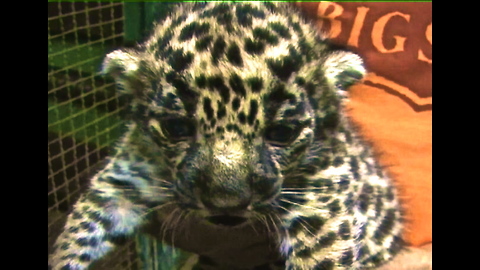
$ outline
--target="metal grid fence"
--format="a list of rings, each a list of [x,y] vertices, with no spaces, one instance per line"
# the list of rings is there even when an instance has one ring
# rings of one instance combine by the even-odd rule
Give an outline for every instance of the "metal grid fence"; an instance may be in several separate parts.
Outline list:
[[[102,61],[107,53],[123,45],[124,28],[123,2],[87,2],[79,3],[67,2],[48,2],[48,9],[48,209],[48,223],[49,251],[65,221],[68,211],[88,184],[89,179],[101,165],[109,150],[121,134],[122,118],[126,102],[116,96],[114,83],[99,74]],[[130,242],[108,259],[98,264],[94,269],[139,269],[134,243]]]

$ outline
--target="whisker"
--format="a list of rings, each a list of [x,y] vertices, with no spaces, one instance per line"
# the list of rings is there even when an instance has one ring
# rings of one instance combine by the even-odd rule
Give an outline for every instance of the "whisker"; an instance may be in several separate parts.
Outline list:
[[[294,190],[292,191],[299,190],[323,190],[327,188],[325,187],[316,187],[300,188],[293,188],[295,187],[290,188],[286,187],[282,187],[282,191],[285,190]]]
[[[317,210],[326,214],[330,212],[329,211],[324,209],[321,209],[316,207],[304,205],[287,200],[283,198],[279,200],[281,200],[281,201],[294,205],[299,206],[304,208],[308,208]]]
[[[309,193],[308,191],[281,191],[281,194],[292,194],[305,195]]]
[[[309,227],[313,229],[308,222],[305,221],[302,217],[303,216],[296,216],[300,218],[299,219],[301,226],[310,234],[314,237],[317,236],[311,232],[307,227],[306,229],[306,224]],[[280,208],[295,216],[292,212],[284,207],[277,205]]]
[[[180,210],[179,208],[175,208],[168,216],[164,221],[161,227],[162,235],[162,242],[165,242],[165,238],[167,230],[169,229],[173,218],[172,218],[175,214],[176,213]],[[172,243],[172,247],[174,247],[174,243]]]
[[[183,209],[178,208],[176,209],[180,210],[180,214],[179,214],[177,219],[173,222],[172,223],[172,229],[173,227],[172,234],[172,238],[171,236],[172,242],[172,246],[174,246],[175,240],[175,231],[177,227],[178,229],[178,225],[180,222],[180,220],[185,212],[185,211],[181,210]],[[173,254],[175,257],[175,250],[174,248],[174,254]]]
[[[271,214],[268,214],[268,216],[270,220],[271,221],[275,231],[275,235],[278,237],[280,237],[280,233],[278,227],[276,223],[273,219]]]

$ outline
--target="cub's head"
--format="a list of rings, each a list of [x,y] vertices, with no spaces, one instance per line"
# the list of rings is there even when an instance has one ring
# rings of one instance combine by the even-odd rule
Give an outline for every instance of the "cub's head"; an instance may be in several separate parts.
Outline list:
[[[159,178],[169,181],[176,201],[183,209],[196,209],[210,217],[235,217],[236,224],[259,213],[266,213],[282,208],[282,188],[306,185],[308,176],[331,165],[336,155],[341,155],[335,148],[337,134],[342,128],[341,100],[344,89],[362,77],[365,71],[360,58],[349,52],[333,50],[312,28],[298,17],[262,7],[258,4],[238,4],[231,6],[209,4],[205,9],[193,10],[184,7],[157,28],[152,38],[137,51],[116,51],[109,54],[104,63],[104,71],[114,77],[120,90],[133,96],[132,106],[134,122],[132,126],[141,136],[143,143],[151,146],[143,148],[145,156],[154,157]],[[229,25],[224,22],[226,17],[230,18]],[[181,14],[189,14],[178,21]],[[224,14],[237,14],[231,17]]]

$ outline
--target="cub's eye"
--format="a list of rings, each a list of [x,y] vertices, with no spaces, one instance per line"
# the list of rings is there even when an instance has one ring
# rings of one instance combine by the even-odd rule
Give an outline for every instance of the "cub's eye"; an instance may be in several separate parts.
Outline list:
[[[166,137],[173,141],[180,141],[188,139],[195,135],[195,126],[192,120],[181,118],[173,118],[171,119],[166,119],[161,121],[160,124],[163,132]]]
[[[298,136],[301,130],[300,128],[296,128],[285,125],[279,124],[275,125],[273,125],[267,128],[265,132],[265,138],[267,142],[273,145],[278,146],[286,146],[293,142]]]

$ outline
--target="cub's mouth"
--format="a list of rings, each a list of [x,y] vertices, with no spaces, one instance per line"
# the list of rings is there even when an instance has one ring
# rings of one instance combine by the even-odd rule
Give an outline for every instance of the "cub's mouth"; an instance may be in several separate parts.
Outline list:
[[[231,215],[216,215],[207,217],[206,216],[206,220],[211,223],[215,225],[225,226],[229,227],[233,227],[238,226],[245,223],[247,220],[247,218]]]

